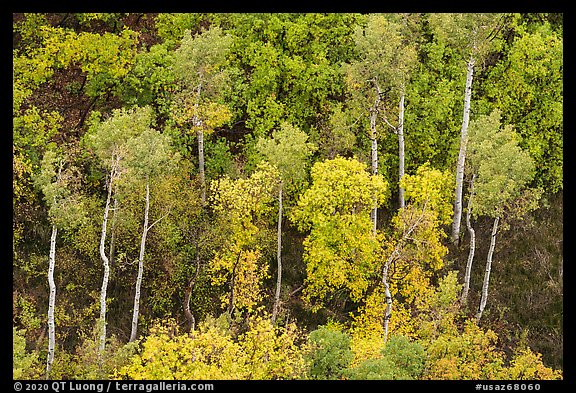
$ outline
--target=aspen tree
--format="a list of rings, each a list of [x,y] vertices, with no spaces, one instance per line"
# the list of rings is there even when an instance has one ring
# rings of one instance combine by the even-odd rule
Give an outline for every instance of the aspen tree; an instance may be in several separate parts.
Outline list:
[[[147,237],[150,230],[168,214],[166,212],[150,224],[149,222],[150,200],[150,185],[153,184],[158,176],[165,175],[169,173],[172,166],[177,164],[177,157],[171,151],[169,139],[166,135],[159,133],[151,128],[146,128],[140,135],[127,141],[127,151],[126,164],[130,175],[136,177],[136,180],[144,181],[145,185],[145,203],[143,227],[140,245],[140,251],[138,261],[138,271],[135,289],[134,304],[130,338],[130,342],[136,340],[137,334],[141,290],[144,268],[144,261]]]
[[[479,116],[471,128],[470,143],[470,167],[474,174],[474,207],[471,211],[472,216],[487,216],[493,218],[493,222],[481,293],[481,297],[476,319],[480,321],[487,303],[490,278],[498,231],[506,215],[521,215],[525,213],[525,209],[533,208],[537,198],[536,193],[531,197],[523,191],[528,183],[533,178],[534,170],[534,164],[528,153],[522,150],[518,145],[518,136],[511,125],[501,125],[501,111],[495,110],[488,115]],[[509,206],[523,196],[528,196],[529,203],[521,209],[510,211]],[[469,275],[465,276],[465,286],[469,285]]]
[[[46,202],[49,208],[48,212],[52,227],[50,241],[48,277],[49,290],[48,313],[48,351],[46,369],[46,378],[50,380],[50,374],[55,355],[55,317],[56,287],[54,276],[56,261],[56,243],[59,229],[71,230],[82,224],[85,219],[85,214],[83,210],[83,199],[74,185],[77,168],[70,164],[71,158],[63,156],[51,150],[47,150],[42,159],[40,171],[34,178],[35,184],[42,190]]]
[[[337,158],[316,163],[311,170],[312,186],[300,196],[296,207],[292,211],[291,219],[301,231],[311,231],[304,241],[304,259],[307,270],[304,292],[304,299],[312,304],[316,310],[325,305],[335,291],[344,289],[352,300],[359,300],[367,291],[378,270],[379,245],[380,237],[372,235],[372,223],[369,214],[374,202],[373,196],[377,195],[377,202],[382,203],[387,196],[388,186],[381,175],[373,175],[367,172],[367,166],[356,159]]]
[[[468,139],[468,128],[470,117],[472,90],[475,66],[482,63],[484,59],[489,52],[499,25],[503,19],[501,14],[471,14],[432,14],[429,19],[430,24],[439,41],[445,42],[456,49],[461,57],[466,60],[466,81],[464,91],[464,106],[462,120],[459,151],[456,169],[456,181],[453,218],[451,236],[451,241],[457,245],[459,241],[462,212],[463,183]]]
[[[191,131],[196,133],[198,145],[198,163],[199,175],[202,186],[202,201],[206,203],[206,191],[204,147],[204,139],[206,134],[230,120],[231,113],[227,106],[219,102],[222,94],[230,83],[231,70],[226,68],[226,58],[232,43],[232,37],[226,34],[218,27],[213,27],[193,37],[189,30],[186,31],[179,47],[175,52],[174,72],[182,87],[174,106],[174,116],[177,123],[189,126]]]
[[[404,121],[404,112],[406,88],[411,73],[417,62],[417,55],[415,45],[406,39],[403,23],[390,15],[369,14],[365,28],[356,28],[354,36],[357,50],[360,54],[360,60],[351,63],[346,69],[349,87],[361,96],[356,98],[366,102],[369,107],[371,154],[371,169],[373,174],[378,174],[378,124],[384,124],[392,129],[398,140],[398,181],[403,177],[405,164]],[[392,122],[389,118],[389,114],[386,108],[393,99],[398,99],[398,105],[397,122]],[[372,210],[371,216],[373,223],[373,233],[376,233],[377,211],[377,205]],[[399,201],[400,207],[404,207],[404,189],[399,186]],[[358,91],[363,85],[364,89]]]
[[[110,203],[118,181],[126,170],[124,160],[127,154],[126,143],[129,139],[138,135],[149,126],[151,117],[151,109],[147,107],[140,108],[136,107],[128,110],[123,109],[114,111],[110,117],[101,122],[95,117],[86,138],[86,143],[95,153],[106,170],[106,183],[107,195],[104,210],[99,250],[103,265],[104,271],[100,296],[100,315],[98,320],[99,340],[99,352],[101,357],[105,349],[106,341],[106,304],[107,290],[110,272],[110,266],[105,246],[108,220],[110,209]]]
[[[285,186],[295,183],[301,180],[306,174],[305,169],[309,157],[316,149],[315,145],[307,141],[308,136],[297,128],[287,123],[282,123],[279,130],[274,131],[271,139],[267,139],[261,138],[258,142],[257,148],[267,161],[278,168],[281,177],[278,189],[278,213],[277,236],[277,277],[272,316],[271,317],[273,322],[275,321],[279,311],[281,286],[282,282],[282,259],[281,257],[282,245],[283,194]]]

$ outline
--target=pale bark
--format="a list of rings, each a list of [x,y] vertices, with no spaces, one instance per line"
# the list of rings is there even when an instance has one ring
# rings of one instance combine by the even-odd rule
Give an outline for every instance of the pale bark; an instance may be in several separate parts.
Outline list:
[[[49,379],[55,351],[55,322],[54,318],[55,306],[56,288],[54,280],[55,258],[56,245],[57,229],[56,225],[53,225],[51,237],[49,259],[48,280],[50,293],[49,294],[48,323],[48,350],[46,372],[46,378]]]
[[[454,213],[453,218],[451,239],[454,244],[458,244],[460,231],[462,210],[462,196],[464,172],[467,143],[467,135],[469,120],[471,95],[474,69],[474,59],[471,55],[467,65],[467,75],[465,91],[463,121],[462,120],[460,147],[456,171],[456,188],[454,204]]]
[[[394,249],[384,264],[382,270],[382,278],[381,282],[385,291],[385,295],[386,309],[385,309],[383,326],[384,330],[384,343],[388,342],[387,341],[389,326],[389,321],[391,317],[392,303],[392,297],[389,290],[388,277],[388,270],[393,261],[400,256],[400,253],[406,241],[410,239],[412,234],[424,217],[427,205],[427,200],[423,205],[421,214],[407,230],[403,234],[401,239],[397,243]]]
[[[493,230],[492,228],[490,247],[488,253],[485,272],[482,290],[482,294],[479,308],[478,312],[476,316],[477,322],[479,323],[487,303],[488,291],[491,269],[493,254],[495,246],[496,240],[496,236],[498,228],[499,221],[500,217],[496,217],[493,224]]]
[[[239,263],[242,252],[243,251],[239,251],[236,262],[233,266],[232,273],[230,281],[230,294],[229,299],[228,314],[229,318],[232,318],[232,316],[235,306],[235,294],[234,290],[235,286],[236,270]]]
[[[131,329],[130,342],[136,341],[137,336],[137,332],[139,312],[142,279],[143,275],[146,240],[149,228],[148,226],[149,208],[149,201],[150,199],[149,184],[147,180],[146,187],[146,194],[144,218],[143,230],[142,235],[140,249],[139,259],[134,301],[133,314]]]
[[[279,207],[278,214],[277,237],[277,270],[278,268],[277,276],[276,289],[274,302],[272,316],[272,322],[274,323],[277,317],[279,309],[281,287],[282,275],[282,262],[281,258],[282,240],[281,232],[282,228],[282,216],[283,204],[282,197],[283,189],[283,185],[281,182],[279,189]]]
[[[190,306],[191,296],[194,284],[194,280],[191,279],[189,282],[187,287],[185,291],[184,302],[184,313],[187,320],[189,324],[188,328],[188,332],[191,332],[195,330],[195,323],[196,323],[194,315],[192,314]]]
[[[399,182],[401,181],[404,175],[405,157],[404,134],[404,109],[405,93],[402,89],[399,106],[399,123],[397,129],[398,140],[399,146]],[[404,188],[399,185],[399,198],[400,208],[405,208]]]
[[[371,109],[370,122],[371,133],[370,137],[371,141],[371,166],[372,174],[374,175],[378,174],[378,149],[377,134],[376,123],[378,108],[381,98],[380,93],[380,89],[377,83],[374,82],[376,87],[377,93],[373,108]],[[377,225],[377,203],[376,196],[374,196],[374,206],[371,212],[371,219],[373,223],[373,235],[376,235]]]
[[[111,235],[110,239],[109,256],[110,266],[114,266],[115,253],[116,247],[115,242],[116,244],[116,228],[118,203],[118,198],[114,197],[114,204],[113,211],[114,213],[112,219]]]
[[[203,204],[205,204],[206,200],[205,168],[204,147],[204,132],[202,126],[202,122],[198,115],[198,110],[200,101],[202,86],[202,79],[200,73],[200,81],[196,89],[196,100],[194,104],[194,112],[193,123],[196,128],[197,126],[198,149],[199,163],[199,175],[201,183],[201,199]]]
[[[202,129],[198,128],[197,134],[198,138],[198,143],[199,165],[199,173],[201,185],[201,199],[203,204],[207,203],[206,202],[206,193],[205,174],[205,170],[204,165],[205,167],[204,156],[204,133]]]
[[[118,163],[118,157],[117,162],[113,166],[110,175],[108,186],[108,193],[104,213],[99,251],[103,263],[104,271],[100,297],[100,314],[99,321],[100,325],[99,348],[100,355],[102,354],[105,348],[106,336],[106,298],[110,267],[109,269],[109,260],[105,253],[105,247],[107,224],[110,207],[110,202],[112,193],[113,181],[115,180],[116,166]]]
[[[386,305],[384,317],[384,325],[383,323],[384,331],[384,343],[388,342],[387,341],[389,328],[389,321],[391,317],[392,303],[392,298],[391,294],[389,290],[388,279],[388,271],[391,263],[397,253],[397,249],[395,249],[385,264],[383,269],[382,280],[382,284],[384,288],[385,292],[385,299]]]
[[[474,193],[474,185],[475,175],[473,175],[470,184],[470,192],[468,202],[466,218],[466,223],[467,227],[470,237],[470,245],[468,258],[465,273],[464,280],[464,284],[463,291],[461,295],[461,302],[464,304],[467,300],[469,290],[471,271],[474,256],[475,252],[475,231],[471,224],[471,217],[472,205]]]

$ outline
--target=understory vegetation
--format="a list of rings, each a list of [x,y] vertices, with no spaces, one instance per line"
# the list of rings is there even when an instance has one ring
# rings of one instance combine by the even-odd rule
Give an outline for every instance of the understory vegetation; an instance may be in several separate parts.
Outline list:
[[[13,379],[73,379],[198,380],[202,379],[429,380],[544,380],[563,379],[563,19],[561,14],[522,14],[186,13],[13,13],[13,272]]]

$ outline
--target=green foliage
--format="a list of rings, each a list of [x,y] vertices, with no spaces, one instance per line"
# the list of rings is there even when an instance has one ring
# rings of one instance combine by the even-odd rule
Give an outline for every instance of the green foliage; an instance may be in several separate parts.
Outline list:
[[[379,359],[369,359],[365,360],[356,367],[347,369],[345,373],[346,379],[357,380],[383,380],[406,379],[412,379],[410,378],[404,378],[403,375],[396,375],[394,366],[387,358],[381,358]]]
[[[18,318],[21,326],[23,326],[25,331],[28,331],[40,328],[42,321],[41,317],[38,316],[38,308],[34,300],[31,296],[23,295],[18,295],[16,298],[15,305],[18,310]],[[36,258],[29,258],[33,260],[30,267],[31,274],[37,274],[37,266],[33,266],[40,261]]]
[[[356,135],[354,134],[353,125],[349,115],[343,107],[341,103],[336,103],[333,107],[330,112],[328,121],[320,126],[320,134],[318,139],[319,149],[323,158],[332,159],[338,155],[343,156],[348,156],[354,149],[356,141]]]
[[[515,125],[520,137],[519,145],[528,151],[535,162],[536,185],[547,188],[552,194],[563,187],[563,110],[563,51],[562,38],[550,30],[548,24],[540,25],[533,33],[526,33],[515,39],[503,60],[492,69],[486,82],[486,96],[488,101],[500,109],[503,122]]]
[[[374,78],[382,88],[390,87],[401,89],[409,79],[411,71],[415,68],[417,60],[416,49],[412,41],[407,41],[402,34],[406,33],[401,23],[394,21],[389,15],[381,14],[371,14],[367,16],[366,27],[358,26],[354,33],[354,38],[360,59],[353,63],[349,69],[349,84],[353,89],[358,85],[364,85],[368,80],[368,88],[373,89],[370,79]]]
[[[174,61],[174,54],[163,45],[153,45],[149,49],[140,51],[134,58],[134,65],[126,75],[124,83],[117,87],[117,93],[127,107],[135,105],[140,106],[153,105],[157,111],[165,116],[169,115],[170,103],[172,99],[171,93],[175,88],[176,80],[171,67]]]
[[[44,155],[39,172],[34,178],[35,183],[43,192],[45,201],[49,207],[49,216],[51,220],[58,228],[65,229],[74,229],[85,224],[86,220],[84,198],[79,194],[78,185],[78,169],[72,165],[65,162],[65,158],[56,156],[58,154],[49,149]]]
[[[93,149],[98,158],[109,168],[117,157],[122,157],[126,155],[125,143],[131,138],[139,135],[151,127],[153,119],[153,114],[150,107],[136,107],[131,109],[122,109],[114,110],[111,116],[101,121],[95,118],[85,139],[86,144]]]
[[[229,144],[225,138],[217,138],[219,139],[205,141],[206,165],[206,177],[209,179],[216,179],[220,177],[227,176],[231,178],[237,178],[239,175],[239,170],[233,154],[231,153]]]
[[[388,341],[382,353],[385,359],[389,359],[398,370],[398,376],[402,376],[403,378],[398,377],[397,379],[417,379],[423,371],[424,367],[424,363],[426,356],[423,346],[416,342],[410,342],[405,336],[399,336],[397,337],[391,337]]]
[[[126,159],[126,164],[135,175],[142,178],[149,178],[161,175],[169,174],[178,164],[178,156],[173,154],[171,150],[171,142],[167,135],[159,133],[152,129],[148,128],[143,130],[141,134],[136,137],[129,139],[126,143],[127,156]]]
[[[186,88],[193,90],[202,83],[204,90],[215,93],[227,83],[226,74],[223,69],[226,61],[226,57],[232,42],[232,37],[222,31],[223,30],[216,26],[202,32],[194,37],[188,29],[184,34],[180,46],[174,53],[175,58],[173,67],[175,76],[181,81]]]
[[[25,379],[37,377],[35,367],[38,367],[37,363],[38,361],[38,354],[35,352],[26,352],[26,339],[23,330],[19,330],[15,327],[13,327],[13,379]]]
[[[56,379],[128,378],[141,379],[562,379],[562,344],[563,22],[561,14],[527,14],[175,13],[14,13],[13,18],[13,314],[14,330],[13,375],[34,380],[44,377],[46,351],[45,332],[48,295],[46,271],[52,224],[59,228],[57,249],[56,358],[51,371]],[[479,326],[467,319],[468,309],[459,303],[462,250],[448,249],[444,228],[451,218],[454,168],[461,124],[466,65],[471,56],[475,58],[466,175],[474,175],[477,252],[484,254],[488,231],[481,216],[501,216],[498,244],[494,276],[501,280],[490,292],[494,313]],[[105,248],[111,267],[108,291],[108,330],[114,334],[100,358],[93,330],[102,276],[98,247],[102,228],[102,205],[108,191],[113,191]],[[141,342],[127,345],[138,249],[141,238],[144,180],[149,183],[151,222],[156,222],[147,239],[145,278],[142,285]],[[288,218],[282,229],[282,320],[274,324],[256,309],[270,305],[274,290],[278,196],[281,189]],[[370,176],[366,164],[370,161],[369,112],[376,99],[375,80],[382,90],[377,115],[379,176]],[[394,132],[401,93],[405,93],[405,176],[398,181],[398,139]],[[405,189],[406,207],[397,211],[379,210],[377,235],[372,234],[371,209],[384,206],[398,184]],[[385,291],[381,283],[384,263],[393,303],[388,339],[384,342]],[[181,333],[177,327],[186,325],[181,304],[188,294],[195,325],[191,333]],[[204,136],[206,188],[195,175],[200,157],[195,141]],[[472,269],[472,290],[477,279],[482,269]],[[324,326],[308,334],[329,319],[343,324]],[[518,344],[519,331],[529,331]]]
[[[357,366],[352,368],[347,369],[345,374],[348,379],[359,380],[408,380],[417,379],[423,371],[426,357],[424,348],[416,342],[410,342],[405,336],[391,336],[382,352],[382,358],[369,359],[365,360]]]
[[[88,380],[109,379],[113,378],[118,370],[128,364],[128,363],[135,354],[138,346],[138,342],[123,344],[114,336],[107,339],[107,344],[104,352],[100,353],[98,346],[98,330],[94,330],[92,334],[84,335],[80,338],[80,342],[75,349],[74,353],[59,352],[54,361],[51,372],[51,379],[73,379]]]
[[[45,147],[56,133],[60,130],[63,119],[61,115],[55,111],[50,112],[42,111],[37,106],[33,106],[26,110],[19,116],[15,116],[13,126],[14,145],[21,148],[34,149],[39,149]]]
[[[87,75],[86,92],[89,96],[94,97],[103,92],[107,86],[126,75],[133,62],[136,51],[137,34],[127,28],[118,34],[107,33],[101,34],[85,32],[77,33],[73,31],[42,25],[37,31],[38,36],[41,40],[41,46],[29,52],[17,57],[14,65],[16,99],[15,108],[41,84],[49,79],[57,69],[77,66]]]
[[[196,27],[202,19],[202,14],[186,13],[159,13],[155,20],[155,24],[158,32],[158,37],[163,40],[164,44],[169,48],[174,48],[179,44],[186,33],[186,30],[191,30]]]
[[[494,35],[500,24],[504,22],[504,15],[496,13],[437,13],[431,14],[428,19],[437,40],[453,47],[457,49],[466,60],[471,56],[478,60],[486,56],[493,47],[499,44],[499,40],[494,40]]]
[[[296,182],[304,177],[306,174],[305,170],[308,158],[316,149],[315,145],[307,141],[308,137],[306,134],[288,123],[284,122],[279,129],[274,131],[271,139],[260,138],[257,145],[258,152],[263,155],[267,161],[276,166],[280,172],[284,182]]]
[[[280,125],[283,120],[307,132],[313,123],[317,122],[320,114],[326,113],[326,104],[334,101],[336,97],[343,93],[343,79],[338,70],[341,61],[345,61],[353,55],[353,41],[351,36],[359,15],[351,14],[235,14],[227,16],[224,24],[229,25],[238,38],[233,50],[235,62],[245,73],[245,83],[239,104],[246,115],[246,124],[259,136]]]
[[[487,116],[480,116],[470,124],[470,137],[468,159],[473,172],[478,175],[474,185],[475,192],[474,215],[487,215],[494,217],[501,215],[505,203],[517,197],[524,186],[533,178],[534,164],[530,156],[518,146],[518,137],[511,126],[500,127],[500,112],[496,110]]]
[[[309,374],[311,379],[342,379],[346,369],[352,360],[353,354],[350,348],[350,337],[335,326],[329,325],[320,327],[309,334],[309,340],[311,344],[311,348],[308,355],[309,369]]]

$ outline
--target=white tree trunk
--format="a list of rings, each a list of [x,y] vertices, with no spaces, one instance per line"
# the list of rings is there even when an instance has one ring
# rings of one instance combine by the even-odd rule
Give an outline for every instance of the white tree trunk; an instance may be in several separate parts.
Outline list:
[[[106,304],[107,288],[109,277],[109,260],[105,253],[105,245],[107,225],[108,218],[110,207],[110,203],[114,178],[115,178],[115,168],[113,168],[110,175],[110,180],[108,186],[108,193],[104,213],[99,251],[103,263],[104,271],[100,297],[100,313],[99,322],[100,326],[99,349],[101,355],[105,349],[106,335]]]
[[[197,132],[198,140],[199,167],[199,172],[201,184],[201,199],[203,204],[207,203],[206,202],[206,193],[205,174],[205,170],[204,165],[205,167],[204,156],[204,133],[201,127],[199,127]]]
[[[272,319],[273,324],[276,320],[279,309],[282,275],[282,262],[281,258],[282,240],[281,233],[282,235],[282,216],[283,204],[282,197],[283,189],[283,185],[281,182],[279,190],[279,206],[278,215],[277,238],[277,279],[275,296],[273,308]]]
[[[466,223],[467,227],[470,237],[470,246],[468,258],[465,273],[464,280],[464,284],[463,291],[461,297],[461,302],[464,304],[467,300],[469,290],[470,282],[471,271],[475,250],[475,231],[471,224],[471,217],[472,205],[474,193],[474,187],[475,173],[471,180],[467,211],[466,218]]]
[[[399,182],[401,181],[404,175],[405,156],[404,135],[404,128],[403,124],[404,120],[404,109],[405,93],[403,89],[402,92],[399,107],[399,123],[397,128],[397,132],[399,145]],[[404,188],[399,185],[399,198],[400,208],[405,208]]]
[[[148,225],[149,207],[150,194],[149,189],[149,184],[147,179],[146,188],[146,199],[144,219],[143,229],[141,241],[139,258],[137,279],[136,282],[134,302],[132,323],[131,328],[130,342],[136,341],[137,336],[137,332],[140,300],[142,279],[143,275],[145,250],[147,234],[149,229]]]
[[[114,266],[115,252],[116,227],[117,217],[116,218],[118,207],[118,198],[114,197],[114,203],[112,221],[110,244],[109,249],[109,258],[110,264],[112,267]]]
[[[378,108],[380,101],[380,90],[376,84],[377,91],[378,93],[371,111],[370,121],[371,133],[370,137],[371,141],[371,170],[374,175],[378,174],[378,149],[377,134],[376,123]],[[373,235],[376,235],[377,225],[377,205],[376,196],[374,196],[374,206],[371,212],[371,219],[373,223]]]
[[[490,246],[488,254],[483,284],[482,293],[478,314],[476,316],[478,324],[479,323],[486,305],[487,301],[489,283],[492,261],[492,259],[496,241],[496,237],[499,221],[499,217],[496,217],[493,224],[493,229],[492,229]]]
[[[463,182],[467,142],[467,133],[469,121],[470,106],[472,87],[474,68],[474,58],[471,56],[468,62],[467,69],[467,75],[464,102],[464,109],[461,133],[460,147],[456,171],[456,188],[454,206],[454,211],[452,229],[451,239],[454,244],[458,244],[460,231],[462,210],[462,196]]]
[[[389,321],[391,316],[392,304],[392,298],[387,280],[387,276],[390,263],[386,263],[385,268],[383,275],[382,281],[385,291],[385,296],[386,306],[384,318],[384,343],[388,342],[387,341],[389,328]]]
[[[200,73],[200,80],[198,85],[196,89],[196,99],[194,105],[194,112],[193,123],[197,128],[198,145],[199,167],[199,173],[201,184],[201,200],[204,205],[206,201],[205,169],[204,168],[205,164],[204,155],[204,133],[202,127],[202,121],[198,115],[198,110],[201,97],[202,85],[202,76]]]
[[[410,239],[411,235],[421,222],[425,215],[427,206],[427,202],[425,202],[423,206],[421,215],[416,220],[403,234],[402,238],[397,243],[393,251],[388,258],[382,268],[382,278],[381,282],[384,288],[385,292],[386,309],[385,310],[383,326],[384,330],[384,344],[387,340],[389,327],[389,321],[391,316],[392,302],[392,298],[388,282],[388,270],[393,261],[400,256],[406,241]]]
[[[49,263],[48,275],[49,291],[50,289],[49,297],[48,320],[48,350],[46,372],[46,379],[50,378],[51,367],[54,360],[55,346],[55,317],[54,319],[55,306],[56,288],[54,280],[55,258],[56,245],[57,229],[56,225],[52,225],[52,230],[50,246]]]

